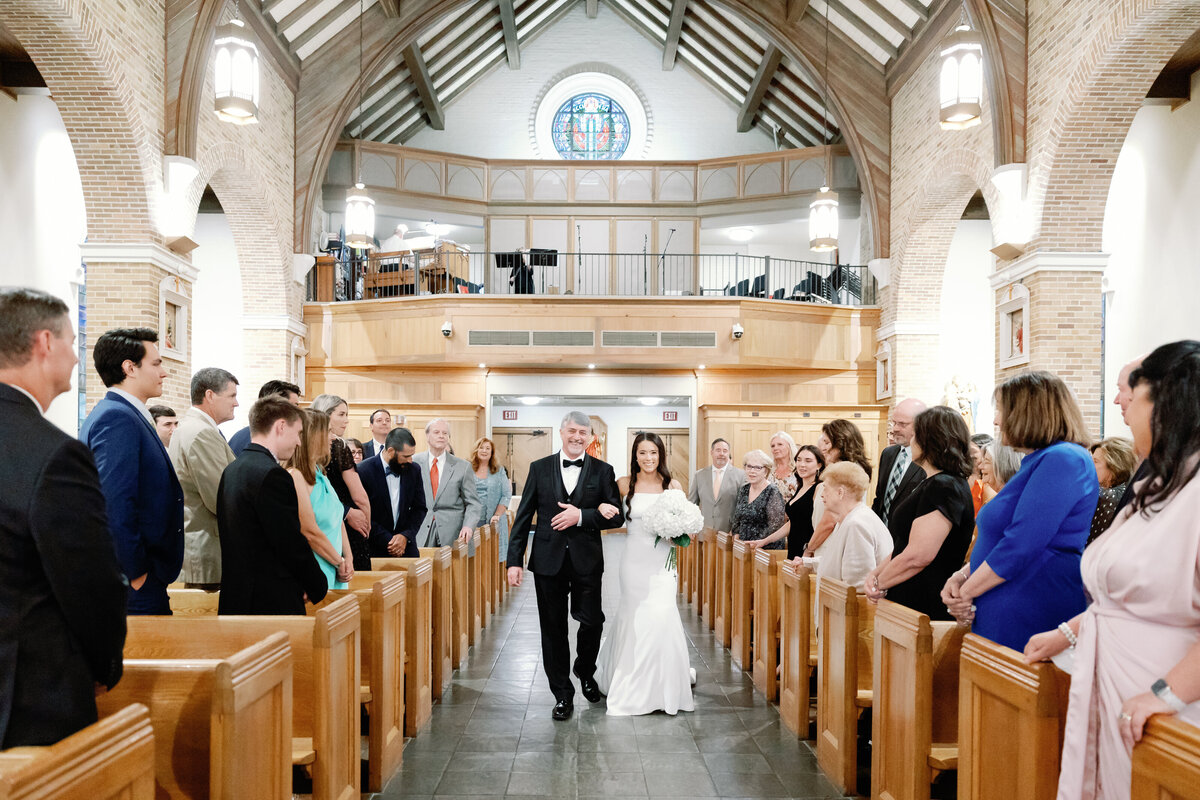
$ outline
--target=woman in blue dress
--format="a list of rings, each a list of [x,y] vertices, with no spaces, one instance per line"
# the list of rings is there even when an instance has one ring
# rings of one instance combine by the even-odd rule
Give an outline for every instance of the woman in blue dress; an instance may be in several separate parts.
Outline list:
[[[286,465],[296,486],[301,531],[313,551],[314,557],[325,575],[330,589],[345,589],[353,571],[353,557],[343,521],[345,509],[323,469],[330,461],[331,434],[328,414],[310,410],[302,411],[303,427],[300,443]]]
[[[483,508],[482,520],[486,520],[495,527],[496,533],[499,538],[499,562],[506,562],[508,548],[508,528],[507,511],[512,495],[511,483],[503,466],[499,465],[495,456],[495,448],[493,442],[486,437],[482,437],[475,442],[470,459],[475,476],[477,489]]]
[[[1002,443],[1026,453],[1018,472],[980,512],[977,520],[978,536],[968,565],[948,579],[942,594],[943,601],[959,621],[971,621],[974,633],[1021,652],[1032,635],[1052,629],[1082,612],[1087,607],[1081,573],[1081,558],[1098,498],[1098,479],[1087,446],[1089,438],[1079,407],[1063,380],[1047,372],[1032,372],[1009,379],[996,390],[997,421]]]

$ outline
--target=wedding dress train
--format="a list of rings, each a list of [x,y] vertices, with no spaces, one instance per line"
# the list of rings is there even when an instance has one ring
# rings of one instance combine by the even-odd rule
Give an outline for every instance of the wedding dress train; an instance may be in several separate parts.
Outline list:
[[[671,544],[665,540],[655,545],[655,535],[645,532],[641,518],[661,495],[635,493],[627,520],[627,542],[619,567],[620,594],[618,610],[601,643],[595,677],[602,692],[607,695],[607,714],[615,716],[641,715],[660,710],[673,715],[680,711],[694,711],[687,643],[676,603],[677,574],[664,568]]]

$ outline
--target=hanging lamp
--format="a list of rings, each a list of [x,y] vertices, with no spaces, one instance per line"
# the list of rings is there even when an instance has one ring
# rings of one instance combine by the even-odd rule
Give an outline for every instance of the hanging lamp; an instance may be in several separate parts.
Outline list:
[[[250,37],[240,16],[239,4],[235,2],[234,17],[230,22],[217,28],[214,44],[215,92],[214,109],[219,118],[227,122],[243,125],[257,123],[259,95],[259,59],[257,47]]]
[[[345,215],[345,246],[355,250],[372,250],[375,246],[375,203],[366,192],[361,176],[361,153],[358,157],[358,176],[354,188],[348,191]],[[363,2],[360,0],[360,52],[359,56],[360,68],[358,114],[361,121],[363,98]]]
[[[953,31],[942,40],[940,48],[941,65],[939,87],[940,112],[939,117],[941,128],[948,130],[962,130],[981,123],[981,104],[983,77],[983,49],[981,36],[970,27],[964,6],[960,21]]]
[[[828,151],[825,152],[825,181],[818,195],[810,204],[809,217],[809,234],[810,250],[814,252],[829,252],[838,249],[838,195],[829,187],[829,166]],[[826,3],[825,12],[824,84],[822,137],[826,139],[828,128],[828,95],[829,9]]]

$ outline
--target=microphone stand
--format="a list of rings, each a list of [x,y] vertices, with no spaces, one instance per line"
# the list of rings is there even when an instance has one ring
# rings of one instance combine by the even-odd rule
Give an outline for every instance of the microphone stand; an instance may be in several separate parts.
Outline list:
[[[676,230],[675,228],[670,228],[668,238],[661,253],[659,267],[661,276],[660,289],[660,294],[665,294],[665,256],[669,247],[669,244],[673,235]]]
[[[643,294],[644,296],[648,294],[648,235],[644,234],[643,253]]]

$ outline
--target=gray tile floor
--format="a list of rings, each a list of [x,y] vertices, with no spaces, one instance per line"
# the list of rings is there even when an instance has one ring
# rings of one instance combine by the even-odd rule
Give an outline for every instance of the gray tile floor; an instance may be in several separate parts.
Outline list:
[[[567,722],[554,722],[549,714],[554,703],[541,668],[537,609],[531,580],[510,596],[470,653],[468,663],[454,674],[452,687],[434,708],[431,723],[405,746],[402,768],[374,800],[389,798],[509,797],[610,798],[622,797],[835,798],[840,796],[820,773],[812,750],[781,724],[777,710],[753,690],[751,678],[737,668],[689,605],[679,605],[698,677],[695,711],[672,717],[662,713],[632,718],[607,717],[603,701],[591,706],[577,691],[574,717]]]

